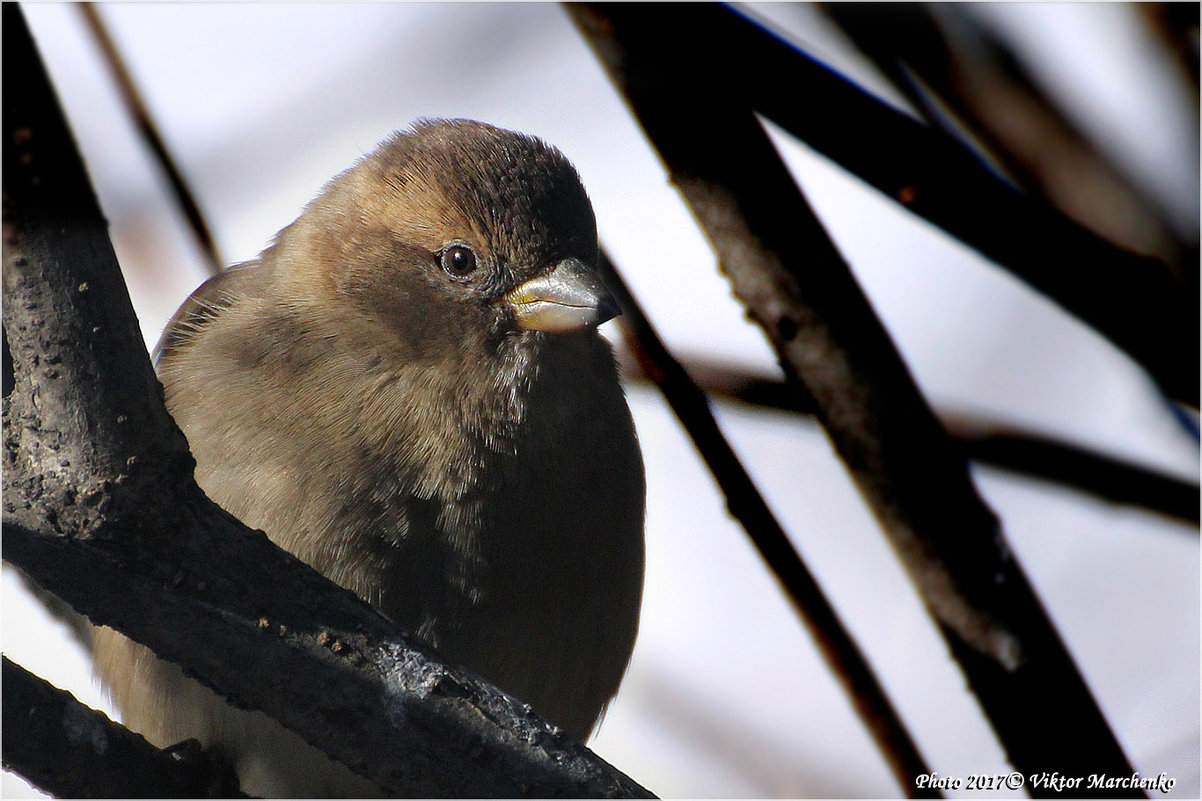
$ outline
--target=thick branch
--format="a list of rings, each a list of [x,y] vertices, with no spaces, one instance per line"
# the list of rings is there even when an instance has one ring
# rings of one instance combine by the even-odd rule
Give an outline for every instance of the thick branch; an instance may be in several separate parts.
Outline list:
[[[45,682],[4,657],[3,662],[3,767],[20,775],[38,787],[58,797],[126,798],[229,797],[237,793],[237,784],[232,775],[215,770],[197,747],[190,754],[177,748],[167,752],[154,747],[142,737],[78,702],[73,696]]]
[[[4,58],[13,68],[4,70],[4,327],[14,366],[14,385],[4,409],[4,557],[98,624],[112,625],[239,704],[260,709],[389,791],[432,796],[630,796],[647,792],[529,710],[527,706],[468,673],[430,656],[350,592],[336,586],[212,504],[194,484],[185,440],[166,412],[99,211],[18,7],[7,3],[3,10]]]
[[[1073,775],[1130,770],[1126,759],[1003,538],[994,515],[980,499],[962,456],[929,409],[880,323],[728,73],[726,30],[706,26],[711,7],[695,7],[697,27],[689,26],[687,36],[664,37],[662,31],[680,28],[677,12],[664,6],[571,6],[574,17],[635,114],[710,241],[737,294],[772,341],[788,377],[802,383],[815,402],[819,418],[958,657],[1012,760],[1025,772],[1058,770]]]

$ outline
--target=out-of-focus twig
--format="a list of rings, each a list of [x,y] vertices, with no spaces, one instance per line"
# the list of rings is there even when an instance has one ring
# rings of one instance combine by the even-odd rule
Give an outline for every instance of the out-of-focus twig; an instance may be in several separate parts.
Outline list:
[[[223,269],[224,262],[198,203],[158,130],[153,118],[106,25],[95,3],[87,2],[77,6],[100,48],[117,87],[121,99],[141,136],[169,183],[176,201],[184,216],[209,273],[215,274]]]
[[[1023,476],[1053,482],[1112,502],[1140,507],[1198,526],[1202,496],[1198,485],[1061,440],[997,424],[968,415],[936,409],[941,421],[971,460]],[[681,365],[692,379],[706,394],[758,407],[811,415],[815,412],[814,402],[802,388],[733,366],[696,358],[684,358]],[[622,350],[619,354],[626,382],[649,380],[632,357]]]
[[[1129,775],[1130,765],[1003,537],[996,519],[975,490],[962,454],[939,425],[845,263],[799,191],[755,116],[733,63],[749,53],[732,40],[730,13],[711,6],[588,5],[569,5],[571,15],[632,110],[706,234],[736,292],[772,342],[790,379],[802,382],[815,401],[818,416],[944,634],[1011,759],[1023,772]],[[798,84],[791,101],[796,113],[823,114],[829,108],[810,99],[808,84]],[[785,95],[779,76],[774,76],[775,91]]]
[[[1200,381],[1199,310],[1196,294],[1179,284],[1163,261],[1132,254],[1106,241],[1000,180],[961,144],[891,108],[820,63],[727,7],[687,7],[688,26],[703,18],[724,33],[716,50],[721,53],[726,80],[760,113],[902,205],[925,218],[1010,271],[1100,332],[1139,363],[1169,396],[1197,407]],[[685,36],[683,30],[674,29],[669,39]],[[664,20],[665,25],[681,24],[676,20]]]
[[[949,427],[971,459],[1026,476],[1051,481],[1088,492],[1102,499],[1146,508],[1197,526],[1199,522],[1200,486],[1134,465],[1094,451],[1054,440],[1001,429],[992,430],[969,424],[950,423]]]
[[[1135,4],[1135,8],[1144,18],[1154,35],[1164,42],[1182,72],[1190,82],[1192,91],[1187,94],[1193,98],[1196,108],[1199,91],[1199,46],[1200,8],[1198,3],[1159,2]]]
[[[1179,236],[1162,205],[1101,154],[1037,84],[1007,46],[967,12],[952,4],[933,10],[921,3],[824,3],[822,9],[933,125],[958,139],[960,127],[966,128],[1017,184],[1099,235],[1121,246],[1164,258],[1184,286],[1197,286],[1196,230],[1192,245]]]
[[[917,786],[916,778],[931,772],[861,652],[793,546],[719,428],[706,397],[665,346],[604,250],[601,261],[604,280],[624,311],[619,321],[625,342],[646,375],[659,388],[707,464],[725,498],[728,510],[744,529],[784,589],[883,754],[902,790],[912,797],[938,797],[938,793]]]

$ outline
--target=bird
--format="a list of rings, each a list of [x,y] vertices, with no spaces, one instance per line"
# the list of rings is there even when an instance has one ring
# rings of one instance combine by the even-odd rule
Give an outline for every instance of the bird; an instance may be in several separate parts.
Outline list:
[[[169,320],[156,349],[156,366],[170,412],[189,441],[198,484],[215,502],[327,577],[353,592],[446,659],[486,678],[583,742],[590,735],[619,686],[634,647],[643,588],[645,476],[639,445],[612,349],[597,327],[619,313],[598,272],[599,248],[593,207],[574,167],[559,150],[536,137],[467,119],[423,119],[394,134],[329,182],[253,261],[232,266],[203,283]],[[235,708],[144,647],[108,628],[95,630],[95,667],[127,724],[163,748],[193,737],[232,763],[244,791],[261,796],[368,796],[381,791],[258,711]]]

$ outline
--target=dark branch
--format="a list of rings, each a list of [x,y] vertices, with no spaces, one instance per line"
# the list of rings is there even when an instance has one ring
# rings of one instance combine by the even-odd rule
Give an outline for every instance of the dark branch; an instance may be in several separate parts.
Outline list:
[[[214,275],[223,269],[224,263],[199,205],[159,132],[153,118],[108,29],[100,15],[97,3],[85,2],[77,6],[100,48],[114,80],[123,104],[143,140],[168,181],[175,200],[184,217],[209,272]]]
[[[3,657],[3,766],[45,791],[58,797],[127,798],[220,798],[241,795],[231,772],[209,762],[198,748],[159,750],[140,736],[78,702],[72,695],[56,688]]]
[[[718,426],[705,395],[667,349],[605,252],[601,260],[606,283],[622,308],[621,327],[628,347],[635,355],[644,373],[658,386],[705,461],[725,497],[728,511],[743,527],[785,591],[819,647],[820,652],[852,700],[854,706],[887,761],[900,787],[910,796],[939,797],[938,791],[918,787],[915,778],[931,772],[866,660],[784,532]]]
[[[1171,54],[1178,68],[1189,84],[1183,95],[1191,100],[1195,114],[1198,110],[1199,78],[1199,3],[1143,3],[1136,6],[1137,11],[1141,14],[1153,35],[1159,38],[1163,45]]]
[[[933,125],[956,140],[962,138],[945,109],[978,140],[1021,188],[1117,245],[1166,257],[1176,279],[1186,286],[1197,280],[1197,247],[1182,240],[1168,221],[1163,206],[1100,153],[1037,84],[1006,45],[976,21],[974,15],[951,3],[934,11],[921,3],[824,3],[822,9]],[[933,92],[942,107],[932,101]]]
[[[759,112],[874,187],[1005,268],[1091,326],[1138,362],[1168,395],[1197,407],[1199,396],[1199,309],[1196,293],[1176,282],[1165,263],[1124,251],[1053,210],[1025,196],[995,176],[963,146],[890,108],[831,70],[726,7],[689,7],[689,24],[682,27],[680,13],[664,16],[661,31],[687,28],[691,37],[722,34],[711,40],[726,70],[723,80],[737,87]],[[802,90],[807,102],[796,100]]]
[[[934,417],[848,268],[794,183],[729,71],[742,53],[730,49],[730,18],[711,6],[689,6],[689,24],[683,24],[677,6],[618,5],[569,7],[574,18],[633,111],[706,234],[736,292],[769,337],[790,380],[804,384],[833,443],[942,629],[1009,755],[1024,773],[1059,770],[1070,775],[1130,772],[1129,764],[1001,534],[996,518],[979,497],[962,454]],[[809,109],[843,109],[815,100]],[[675,38],[661,35],[670,29],[688,32]],[[796,84],[808,97],[809,84]]]
[[[938,410],[938,416],[970,460],[1032,478],[1045,480],[1113,502],[1141,507],[1197,526],[1202,498],[1198,485],[1064,441],[1007,427],[962,414]],[[686,358],[681,367],[706,394],[758,407],[813,416],[815,404],[802,387],[751,373],[733,366],[695,358]],[[623,353],[625,382],[642,380],[653,381],[641,366],[629,362],[631,358]]]
[[[948,425],[971,459],[1020,474],[1053,482],[1090,493],[1104,500],[1143,507],[1198,526],[1201,499],[1199,486],[1158,472],[1127,463],[1104,454],[1056,440],[960,420],[950,420]]]
[[[367,605],[237,521],[206,498],[195,484],[186,442],[166,411],[94,196],[18,6],[3,6],[4,62],[3,81],[4,327],[14,366],[14,385],[4,409],[3,517],[5,558],[99,625],[112,625],[239,705],[257,707],[388,791],[431,796],[640,796],[645,790],[533,713],[526,704],[428,654]]]

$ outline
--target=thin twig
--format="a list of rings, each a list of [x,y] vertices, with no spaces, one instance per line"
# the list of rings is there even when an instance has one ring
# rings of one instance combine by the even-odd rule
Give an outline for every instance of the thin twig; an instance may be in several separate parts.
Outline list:
[[[210,229],[197,201],[165,143],[139,90],[95,4],[90,1],[77,5],[102,52],[106,63],[116,84],[121,100],[140,134],[169,183],[175,200],[185,217],[186,222],[210,274],[219,273],[225,265]]]
[[[1049,481],[1109,501],[1143,508],[1198,526],[1202,501],[1199,485],[1078,445],[960,413],[936,409],[939,418],[970,460],[1022,476]],[[745,371],[735,366],[694,358],[685,358],[681,366],[704,393],[756,407],[787,411],[806,416],[815,414],[815,403],[801,387]],[[628,382],[652,380],[623,351],[624,380]]]
[[[1129,775],[1130,765],[1004,539],[996,519],[977,493],[962,455],[934,417],[850,271],[795,184],[730,72],[742,49],[728,50],[731,32],[726,12],[707,5],[688,6],[570,5],[570,13],[631,108],[718,255],[719,262],[752,317],[767,333],[789,378],[803,383],[816,403],[820,419],[945,636],[1011,759],[1025,773],[1060,771],[1075,777],[1098,773]]]
[[[1086,492],[1108,501],[1142,507],[1172,517],[1196,527],[1199,523],[1200,486],[1092,450],[1060,441],[997,427],[983,426],[972,421],[950,419],[947,425],[970,459],[1025,476],[1041,479]]]
[[[705,396],[665,346],[604,250],[600,260],[605,281],[624,312],[619,319],[624,338],[643,370],[658,387],[688,433],[724,495],[729,512],[741,524],[789,598],[883,754],[902,790],[912,797],[940,797],[936,791],[917,785],[916,778],[931,772],[868,663],[793,546],[719,428]]]

